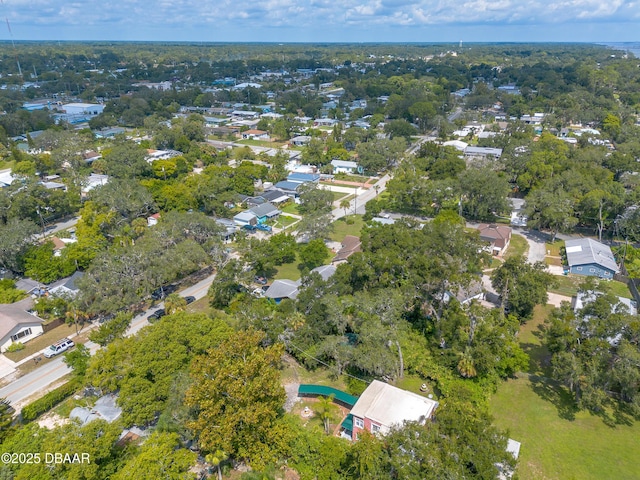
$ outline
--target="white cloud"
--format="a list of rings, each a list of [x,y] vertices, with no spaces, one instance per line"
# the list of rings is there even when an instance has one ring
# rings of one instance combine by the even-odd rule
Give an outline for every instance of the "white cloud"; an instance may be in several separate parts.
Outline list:
[[[263,28],[282,27],[302,31],[340,30],[345,27],[371,30],[375,39],[375,28],[466,26],[529,24],[552,25],[586,22],[628,23],[640,19],[640,6],[637,1],[621,0],[508,0],[267,0],[257,2],[222,0],[124,0],[109,3],[103,0],[3,0],[0,11],[10,20],[14,35],[26,38],[40,26],[58,27],[85,26],[88,31],[134,31],[143,28],[159,29],[178,28],[185,30],[205,27],[213,31],[224,29],[237,32],[240,39],[244,31],[248,36]]]

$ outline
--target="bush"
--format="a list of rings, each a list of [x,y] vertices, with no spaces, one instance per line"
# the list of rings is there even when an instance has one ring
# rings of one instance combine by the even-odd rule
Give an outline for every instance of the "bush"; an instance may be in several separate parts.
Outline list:
[[[26,347],[20,342],[14,342],[8,347],[7,347],[6,351],[10,353],[13,352],[17,352],[22,350]]]
[[[35,419],[42,414],[48,411],[59,403],[67,398],[80,388],[81,384],[78,380],[72,380],[67,383],[51,391],[41,398],[24,407],[21,413],[23,422],[29,422]]]

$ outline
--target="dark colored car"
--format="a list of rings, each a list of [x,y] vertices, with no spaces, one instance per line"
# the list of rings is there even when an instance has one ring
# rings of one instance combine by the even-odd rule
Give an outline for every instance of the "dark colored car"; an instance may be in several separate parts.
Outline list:
[[[196,301],[196,298],[193,296],[188,296],[184,297],[187,304],[187,305],[192,303]]]
[[[267,231],[265,232],[270,232],[272,231],[272,227],[268,225],[263,224],[259,224],[255,226],[258,230]]]
[[[168,295],[176,291],[178,286],[174,285],[168,285],[159,288],[153,291],[151,295],[152,299],[157,300],[162,300]]]
[[[155,322],[167,314],[165,309],[160,309],[149,315],[148,320],[151,323]]]

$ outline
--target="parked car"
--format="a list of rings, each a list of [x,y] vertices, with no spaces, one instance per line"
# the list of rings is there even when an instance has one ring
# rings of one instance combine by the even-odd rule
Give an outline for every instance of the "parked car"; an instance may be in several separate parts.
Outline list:
[[[148,320],[151,323],[155,322],[167,314],[165,309],[160,309],[158,310],[157,310],[153,313],[149,315]]]
[[[66,338],[61,340],[46,348],[43,353],[46,358],[50,358],[66,351],[71,348],[76,344],[70,339]]]
[[[264,224],[259,224],[255,227],[259,230],[267,232],[271,232],[272,231],[272,227],[268,225]]]
[[[255,282],[261,285],[266,285],[267,283],[267,278],[266,278],[262,276],[255,276],[254,279]]]
[[[166,285],[168,286],[163,286],[153,291],[151,295],[152,299],[157,300],[162,300],[168,295],[176,291],[178,286],[174,285]]]
[[[246,224],[241,227],[251,233],[256,231],[256,226],[250,225],[251,224]]]
[[[187,304],[187,305],[192,303],[196,301],[196,298],[193,296],[188,296],[184,297]]]

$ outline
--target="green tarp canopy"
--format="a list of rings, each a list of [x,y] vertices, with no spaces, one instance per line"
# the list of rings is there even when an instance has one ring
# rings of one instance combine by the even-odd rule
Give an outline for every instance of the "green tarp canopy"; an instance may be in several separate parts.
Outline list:
[[[348,414],[340,426],[346,430],[351,431],[353,430],[353,418],[351,414]]]
[[[335,401],[339,402],[351,408],[359,398],[357,397],[331,387],[320,385],[300,384],[298,391],[298,396],[325,396],[327,397],[333,395]]]

